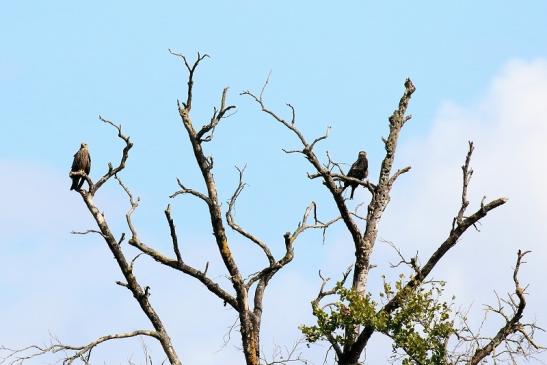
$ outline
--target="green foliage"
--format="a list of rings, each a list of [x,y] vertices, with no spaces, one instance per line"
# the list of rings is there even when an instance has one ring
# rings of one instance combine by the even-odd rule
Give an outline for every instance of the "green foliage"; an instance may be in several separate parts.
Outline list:
[[[335,291],[338,296],[338,301],[321,307],[318,303],[312,303],[313,313],[317,320],[317,324],[312,326],[300,326],[301,330],[309,342],[324,340],[343,346],[348,340],[346,333],[353,334],[356,327],[361,326],[369,327],[390,337],[393,341],[394,357],[400,357],[403,365],[420,364],[435,365],[444,364],[445,350],[445,343],[450,335],[454,333],[453,321],[451,317],[450,305],[440,299],[445,282],[435,282],[410,290],[404,288],[404,277],[402,274],[393,286],[384,280],[384,287],[380,295],[382,302],[386,302],[399,295],[401,305],[393,312],[387,313],[378,309],[378,305],[369,294],[362,296],[350,289],[345,288],[341,283],[337,283]]]

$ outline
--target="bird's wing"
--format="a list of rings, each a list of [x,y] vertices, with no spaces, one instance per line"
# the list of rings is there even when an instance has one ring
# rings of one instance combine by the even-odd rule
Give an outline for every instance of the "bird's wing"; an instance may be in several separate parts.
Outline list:
[[[87,174],[89,174],[91,165],[91,161],[89,152],[87,149],[83,149],[81,155],[81,164],[80,169],[85,170],[83,171]]]
[[[86,163],[85,170],[86,174],[89,174],[91,167],[91,159],[89,151],[86,150]]]
[[[79,169],[80,163],[79,164],[80,156],[80,152],[82,151],[78,150],[74,155],[74,157],[73,162],[71,167],[71,171],[74,172],[78,171],[80,168]]]
[[[353,163],[349,171],[348,172],[347,176],[354,177],[358,170],[360,170],[359,161],[357,161]]]

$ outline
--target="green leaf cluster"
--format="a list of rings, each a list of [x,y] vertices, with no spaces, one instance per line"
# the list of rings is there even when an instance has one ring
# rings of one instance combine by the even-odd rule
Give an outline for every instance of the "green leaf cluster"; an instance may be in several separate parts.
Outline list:
[[[369,293],[363,296],[339,283],[335,286],[335,292],[338,298],[335,302],[322,306],[317,303],[312,303],[313,313],[317,321],[316,325],[308,326],[304,325],[300,327],[308,342],[314,342],[324,340],[343,346],[350,343],[357,327],[367,327],[386,335],[393,340],[394,357],[400,357],[403,365],[418,364],[437,365],[445,363],[445,344],[454,330],[450,304],[441,299],[445,282],[432,282],[427,285],[412,289],[405,288],[404,276],[402,274],[397,281],[392,285],[384,280],[383,291],[379,294],[383,302],[391,300],[396,297],[400,304],[397,309],[389,313],[378,309],[378,304],[374,301]]]

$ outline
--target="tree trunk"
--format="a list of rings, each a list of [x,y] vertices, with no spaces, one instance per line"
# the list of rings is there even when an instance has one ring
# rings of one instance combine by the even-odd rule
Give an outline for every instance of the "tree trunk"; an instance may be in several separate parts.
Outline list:
[[[260,361],[259,326],[258,322],[255,319],[255,314],[247,310],[240,314],[240,319],[243,350],[246,362],[247,365],[259,365]]]

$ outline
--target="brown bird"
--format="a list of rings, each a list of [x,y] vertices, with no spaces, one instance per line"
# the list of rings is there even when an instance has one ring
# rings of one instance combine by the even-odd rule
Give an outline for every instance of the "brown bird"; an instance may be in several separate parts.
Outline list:
[[[367,155],[365,151],[360,151],[358,155],[357,161],[353,163],[347,175],[349,177],[355,178],[360,180],[364,180],[368,175],[368,164]],[[350,199],[353,199],[354,192],[359,184],[351,182],[345,181],[343,186],[342,192],[349,186],[351,186],[351,192]]]
[[[82,143],[79,150],[74,154],[74,158],[71,169],[72,173],[83,171],[87,176],[90,172],[91,164],[91,160],[87,143]],[[72,184],[69,190],[80,190],[83,185],[85,178],[81,176],[71,176],[72,180]]]

